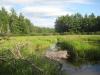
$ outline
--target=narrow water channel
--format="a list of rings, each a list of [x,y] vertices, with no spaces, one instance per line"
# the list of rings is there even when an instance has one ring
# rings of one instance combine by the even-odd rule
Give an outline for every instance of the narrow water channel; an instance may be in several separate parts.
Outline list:
[[[85,62],[87,63],[83,62],[82,64],[78,64],[79,63],[81,62],[77,62],[77,64],[77,65],[73,65],[76,64],[76,62],[73,64],[72,63],[67,61],[68,60],[61,60],[59,61],[61,65],[60,64],[61,68],[61,71],[66,75],[100,75],[100,63],[97,63],[93,64],[89,62]],[[47,50],[50,51],[57,51],[57,47],[56,44],[54,44]]]

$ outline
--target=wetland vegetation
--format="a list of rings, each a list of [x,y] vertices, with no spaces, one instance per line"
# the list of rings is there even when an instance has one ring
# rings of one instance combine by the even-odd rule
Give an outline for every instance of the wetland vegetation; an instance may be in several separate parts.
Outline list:
[[[75,59],[73,60],[75,61],[80,59],[82,60],[95,61],[99,61],[100,59],[100,36],[98,35],[69,35],[65,36],[24,36],[10,37],[9,40],[2,39],[0,42],[0,56],[2,56],[2,58],[0,58],[0,64],[1,66],[0,71],[1,75],[32,75],[36,75],[37,72],[37,75],[57,75],[61,74],[60,70],[58,66],[59,66],[59,62],[53,60],[47,59],[44,55],[46,51],[52,44],[57,43],[58,46],[63,50],[67,50],[69,53],[69,58]],[[58,41],[56,40],[59,39]],[[36,69],[35,71],[33,70]]]
[[[72,74],[79,75],[85,75],[89,73],[95,75],[100,75],[100,16],[95,16],[93,12],[89,15],[85,14],[86,15],[82,15],[78,13],[71,15],[67,15],[58,17],[55,22],[55,28],[49,28],[33,26],[35,25],[27,18],[21,13],[17,14],[15,10],[13,8],[9,13],[3,6],[0,10],[0,75],[74,75]],[[56,49],[54,50],[56,54],[58,57],[59,55],[60,60],[59,61],[52,59],[47,58],[45,55],[48,49]],[[62,58],[64,52],[65,50],[65,55],[66,53],[68,57],[64,56],[64,58],[68,58],[66,60]],[[92,66],[92,64],[95,64],[95,66]],[[83,74],[79,73],[82,71]],[[52,52],[50,53],[54,55],[56,55],[52,53]],[[62,51],[62,55],[61,53]],[[78,66],[78,70],[77,68]]]

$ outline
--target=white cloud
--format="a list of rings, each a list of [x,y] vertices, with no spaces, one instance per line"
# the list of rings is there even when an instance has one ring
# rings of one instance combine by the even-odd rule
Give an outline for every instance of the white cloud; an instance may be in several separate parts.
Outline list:
[[[54,23],[55,19],[53,19],[47,18],[49,19],[43,18],[30,18],[36,26],[44,27],[48,27],[53,28],[54,27]]]
[[[55,6],[27,6],[29,7],[25,7],[20,10],[21,12],[28,16],[29,16],[29,17],[32,21],[32,22],[38,26],[44,27],[42,26],[47,27],[54,27],[54,23],[56,18],[59,16],[68,14],[72,14],[74,12],[69,11],[65,11],[65,10],[59,7],[59,8]]]
[[[21,4],[25,3],[30,4],[34,3],[47,4],[55,4],[68,3],[68,4],[71,3],[75,3],[84,4],[88,4],[92,3],[91,0],[15,0],[16,3],[23,3]],[[12,1],[13,0],[11,0],[11,1]]]
[[[35,13],[38,18],[37,14],[40,16],[49,16],[54,17],[68,14],[72,14],[73,13],[69,11],[65,11],[64,9],[52,6],[38,6],[34,7],[36,6],[32,6],[30,7],[26,7],[22,9],[21,9],[23,13],[28,14],[32,14],[30,15],[34,14],[32,15],[36,16],[34,15]]]
[[[88,4],[91,3],[91,0],[0,0],[0,4],[12,5],[17,4],[19,4],[26,5],[24,4],[28,5],[32,4],[33,6],[35,3],[40,4],[61,4],[65,3],[69,4],[74,3],[84,4]]]
[[[0,9],[3,5],[8,11],[12,8],[16,9],[17,13],[21,12],[33,22],[34,24],[43,26],[47,27],[51,27],[49,26],[53,27],[54,23],[56,17],[59,16],[69,14],[73,14],[74,12],[68,9],[66,11],[65,7],[70,6],[73,4],[90,4],[92,3],[91,0],[0,0]],[[20,7],[21,6],[23,7]]]

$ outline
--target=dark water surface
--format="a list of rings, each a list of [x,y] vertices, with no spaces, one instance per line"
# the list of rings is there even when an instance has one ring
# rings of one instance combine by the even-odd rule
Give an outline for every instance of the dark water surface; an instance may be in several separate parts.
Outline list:
[[[69,63],[63,63],[62,66],[61,71],[66,74],[69,75],[100,75],[100,64],[83,64],[79,66],[75,66]]]

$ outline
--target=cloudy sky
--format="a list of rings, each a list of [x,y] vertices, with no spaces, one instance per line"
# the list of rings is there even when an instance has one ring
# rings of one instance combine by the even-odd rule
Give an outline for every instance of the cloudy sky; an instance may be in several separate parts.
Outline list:
[[[100,0],[0,0],[0,8],[3,7],[5,7],[9,12],[11,8],[14,8],[15,9],[17,13],[22,12],[24,16],[30,19],[32,23],[35,23],[33,24],[39,26],[44,27],[52,27],[50,28],[54,27],[54,23],[56,18],[59,16],[68,14],[70,15],[78,12],[84,15],[85,13],[89,14],[93,12],[96,15],[100,15]]]

